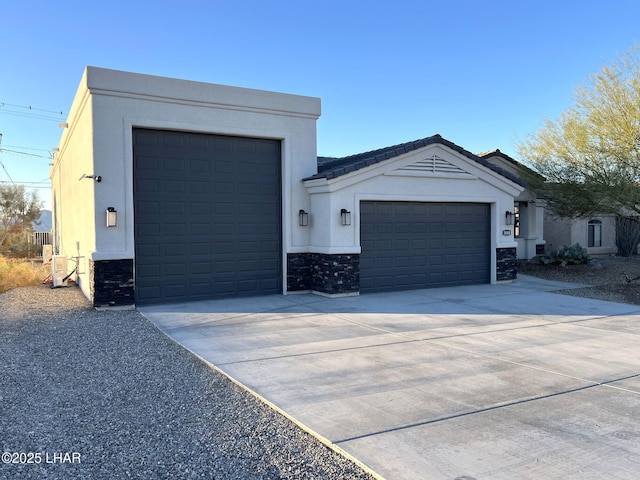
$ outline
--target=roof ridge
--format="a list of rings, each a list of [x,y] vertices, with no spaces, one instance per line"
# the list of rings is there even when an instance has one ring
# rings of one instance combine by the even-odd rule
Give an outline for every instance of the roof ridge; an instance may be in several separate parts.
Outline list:
[[[302,180],[322,179],[333,179],[364,168],[435,143],[444,145],[493,171],[522,186],[526,186],[523,181],[516,176],[505,170],[492,164],[483,158],[478,156],[450,141],[445,139],[439,134],[420,139],[343,157],[318,157],[318,173]]]

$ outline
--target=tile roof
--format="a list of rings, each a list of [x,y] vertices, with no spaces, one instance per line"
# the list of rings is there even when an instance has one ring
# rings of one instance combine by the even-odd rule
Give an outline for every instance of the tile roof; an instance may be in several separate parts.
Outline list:
[[[529,176],[536,176],[540,177],[540,175],[536,172],[527,166],[516,160],[511,157],[498,149],[494,149],[486,152],[477,153],[476,156],[483,159],[487,159],[494,156],[497,156],[505,160],[513,165],[521,172]],[[522,179],[520,175],[517,177]]]
[[[484,152],[476,153],[476,157],[477,156],[481,158],[485,158],[493,156],[498,156],[515,165],[519,167],[524,165],[519,162],[503,152],[499,149],[494,149]]]
[[[526,186],[523,181],[505,170],[494,165],[480,157],[445,139],[441,135],[437,134],[432,136],[417,140],[362,153],[339,158],[333,157],[318,157],[318,173],[302,180],[327,179],[333,179],[399,156],[433,144],[443,145],[461,154],[487,168],[507,178],[518,185]]]

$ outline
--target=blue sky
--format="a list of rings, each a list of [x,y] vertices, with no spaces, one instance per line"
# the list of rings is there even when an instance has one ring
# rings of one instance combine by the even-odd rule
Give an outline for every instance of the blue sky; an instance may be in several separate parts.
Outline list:
[[[40,196],[49,206],[48,155],[60,138],[59,123],[65,121],[85,65],[208,82],[321,97],[323,114],[318,122],[318,155],[343,156],[438,134],[468,150],[478,152],[497,148],[515,157],[514,143],[536,130],[545,117],[554,118],[571,106],[573,89],[640,39],[640,3],[636,0],[509,0],[465,0],[372,2],[345,0],[299,1],[135,0],[103,2],[68,0],[6,1],[0,10],[2,21],[0,32],[0,130],[2,142],[0,181],[38,182]],[[26,157],[6,150],[30,153],[44,157]]]

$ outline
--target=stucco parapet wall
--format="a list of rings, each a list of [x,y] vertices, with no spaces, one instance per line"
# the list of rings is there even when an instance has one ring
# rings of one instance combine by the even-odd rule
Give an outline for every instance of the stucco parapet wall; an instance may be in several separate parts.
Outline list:
[[[195,106],[244,111],[317,119],[321,113],[321,102],[320,98],[208,83],[113,70],[88,66],[85,72],[86,87],[95,95],[105,95]]]

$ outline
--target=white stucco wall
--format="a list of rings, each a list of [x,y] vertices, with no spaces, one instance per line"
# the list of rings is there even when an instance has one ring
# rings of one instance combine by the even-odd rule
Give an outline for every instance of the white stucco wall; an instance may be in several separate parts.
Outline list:
[[[130,259],[134,257],[133,180],[133,157],[132,128],[140,127],[276,139],[282,140],[283,213],[283,235],[284,253],[304,249],[308,243],[309,230],[298,226],[297,217],[299,209],[310,209],[308,196],[300,179],[316,173],[316,121],[320,114],[320,99],[314,98],[152,76],[88,67],[85,71],[68,119],[69,127],[63,134],[52,171],[53,197],[60,199],[56,207],[60,234],[58,247],[60,254],[70,257],[77,255],[94,260]],[[105,213],[106,207],[114,207],[118,213],[118,227],[106,228]],[[90,296],[86,267],[79,276],[79,282],[85,294]],[[77,180],[83,173],[100,175],[103,181]]]
[[[426,147],[367,168],[331,180],[321,179],[309,180],[305,182],[311,198],[310,218],[312,218],[309,250],[318,253],[360,253],[360,201],[373,200],[394,201],[449,202],[487,203],[491,205],[492,227],[492,265],[495,265],[495,249],[517,247],[513,234],[513,227],[505,224],[504,211],[513,210],[513,198],[521,192],[523,187],[517,185],[498,174],[482,167],[472,160],[442,145],[431,145]],[[465,171],[464,175],[429,174],[421,172],[398,171],[403,167],[435,155]],[[340,213],[342,207],[352,212],[352,225],[341,226]],[[496,281],[495,267],[492,272],[492,282]],[[509,231],[509,235],[503,235],[504,230]]]
[[[96,241],[96,232],[93,227],[96,221],[92,200],[95,194],[96,182],[90,178],[79,179],[84,175],[94,174],[93,157],[94,149],[92,140],[93,134],[93,109],[91,99],[86,87],[87,77],[86,71],[82,78],[68,117],[68,126],[63,131],[57,152],[51,169],[54,242],[55,252],[76,260],[68,263],[69,271],[77,264],[81,279],[88,270],[87,259],[95,249]]]

